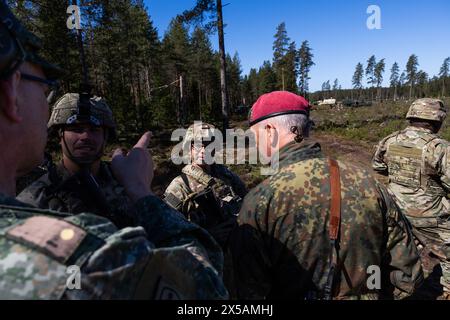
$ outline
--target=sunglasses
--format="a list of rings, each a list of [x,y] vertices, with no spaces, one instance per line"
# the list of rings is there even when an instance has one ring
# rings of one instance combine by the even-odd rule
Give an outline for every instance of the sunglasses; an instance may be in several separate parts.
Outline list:
[[[37,82],[44,84],[49,88],[46,91],[47,102],[50,104],[52,103],[59,89],[59,85],[58,81],[46,79],[24,73],[21,73],[21,77],[26,80]]]

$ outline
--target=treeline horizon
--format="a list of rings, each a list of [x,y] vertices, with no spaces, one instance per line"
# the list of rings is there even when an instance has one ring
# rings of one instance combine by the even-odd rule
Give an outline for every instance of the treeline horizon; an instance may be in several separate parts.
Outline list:
[[[181,18],[182,13],[175,14],[167,30],[161,36],[155,27],[143,0],[92,0],[80,2],[83,45],[90,82],[93,87],[93,93],[104,97],[113,110],[120,134],[141,132],[149,128],[188,124],[195,120],[209,121],[216,124],[222,121],[221,101],[220,56],[212,47],[210,36],[217,31],[214,27],[187,22]],[[229,110],[232,115],[240,105],[251,106],[261,94],[276,90],[286,90],[301,94],[312,101],[326,98],[385,99],[392,97],[450,95],[449,58],[444,63],[439,76],[429,77],[424,71],[419,71],[417,57],[410,62],[402,81],[401,74],[392,80],[390,89],[380,87],[384,73],[384,59],[377,61],[374,56],[369,59],[366,67],[359,63],[355,71],[353,89],[341,89],[338,83],[332,87],[329,81],[324,83],[322,90],[311,93],[309,89],[310,69],[315,65],[313,51],[307,39],[298,44],[288,36],[285,24],[280,22],[275,31],[273,45],[273,56],[271,60],[267,60],[258,68],[252,68],[247,75],[243,74],[238,52],[226,55]],[[67,7],[77,1],[32,0],[6,1],[28,28],[43,40],[43,56],[67,70],[61,81],[64,92],[77,92],[83,77],[76,31],[67,28]],[[371,86],[365,89],[358,81],[360,75],[369,77]]]

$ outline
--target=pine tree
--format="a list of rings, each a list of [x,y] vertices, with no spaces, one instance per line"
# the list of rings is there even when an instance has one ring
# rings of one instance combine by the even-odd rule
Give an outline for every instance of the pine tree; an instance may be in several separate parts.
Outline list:
[[[418,96],[422,98],[426,96],[428,79],[429,77],[427,73],[422,70],[421,70],[417,72],[417,80],[418,92],[419,90]]]
[[[273,43],[273,68],[277,76],[277,87],[281,90],[286,90],[286,83],[287,73],[291,72],[288,68],[286,61],[286,55],[289,48],[290,40],[287,34],[285,23],[283,22],[277,26],[277,30],[274,36],[275,39]]]
[[[221,103],[215,98],[220,96],[220,88],[219,75],[217,69],[217,61],[207,34],[205,30],[197,26],[194,31],[191,38],[190,49],[189,69],[187,73],[187,77],[191,85],[191,104],[193,120],[198,119],[211,118],[218,112],[213,109],[214,105]]]
[[[375,65],[374,70],[374,79],[377,89],[377,99],[380,100],[381,98],[381,89],[380,89],[383,79],[383,74],[385,70],[385,64],[384,60],[386,59],[382,59]]]
[[[171,82],[179,80],[183,76],[186,80],[186,74],[189,69],[189,63],[191,60],[190,40],[187,28],[179,19],[173,19],[170,24],[169,28],[164,37],[162,45],[163,47],[163,51],[166,55],[165,60],[166,61],[165,68],[167,75],[167,82]],[[172,115],[174,111],[177,116],[177,120],[179,124],[182,124],[184,119],[183,108],[185,101],[182,101],[180,94],[180,89],[176,87],[171,88],[173,100],[177,106],[176,110],[172,110]]]
[[[339,82],[337,78],[336,78],[333,83],[333,85],[332,89],[334,92],[334,98],[338,99],[337,98],[337,92],[339,89]]]
[[[449,77],[450,75],[450,57],[447,57],[444,61],[440,69],[439,75],[442,80],[442,96],[445,96],[445,79]]]
[[[222,0],[197,0],[195,6],[191,9],[186,11],[177,18],[188,23],[192,22],[196,24],[200,23],[202,24],[206,21],[213,19],[207,23],[206,28],[210,30],[217,29],[219,48],[219,53],[218,57],[220,62],[220,79],[221,85],[220,90],[221,94],[222,116],[222,128],[224,132],[229,127],[229,101],[227,83],[227,71],[226,56],[224,40],[224,27],[222,7]],[[205,15],[209,15],[206,19]]]
[[[258,80],[259,84],[258,89],[258,96],[262,95],[262,94],[277,90],[277,84],[278,86],[276,74],[272,66],[269,61],[264,61],[263,65],[260,68],[258,72]]]
[[[228,72],[228,80],[229,86],[228,86],[230,102],[231,110],[233,110],[242,103],[241,100],[241,86],[242,82],[241,75],[242,71],[241,64],[238,53],[236,51],[232,59],[228,54],[227,58]]]
[[[390,83],[390,87],[394,89],[393,98],[395,102],[397,99],[397,88],[399,84],[399,67],[396,61],[392,66],[391,70]]]
[[[360,96],[361,94],[361,90],[363,87],[362,82],[364,73],[363,66],[361,63],[358,63],[355,68],[355,70],[354,74],[352,78],[352,84],[354,89],[357,89],[359,94],[357,95]]]
[[[308,81],[310,78],[309,76],[310,68],[315,64],[312,59],[314,56],[311,51],[312,51],[307,40],[303,41],[298,53],[299,57],[299,74],[300,78],[299,83],[300,94],[305,96],[309,90]]]
[[[374,55],[373,55],[367,60],[367,64],[365,72],[368,86],[369,84],[373,89],[373,87],[376,83],[375,77],[375,73],[376,59]],[[373,91],[372,93],[372,101],[373,99]]]
[[[409,99],[413,98],[412,97],[414,85],[417,79],[418,58],[417,56],[413,54],[409,58],[407,62],[406,69],[406,78],[408,82],[410,88],[409,95]]]
[[[299,61],[295,42],[291,42],[284,58],[284,72],[285,90],[295,93],[298,93],[297,80],[299,65]]]

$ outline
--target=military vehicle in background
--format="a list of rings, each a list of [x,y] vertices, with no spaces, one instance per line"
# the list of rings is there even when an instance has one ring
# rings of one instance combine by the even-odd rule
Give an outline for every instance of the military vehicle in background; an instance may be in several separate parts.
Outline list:
[[[336,99],[332,98],[328,99],[325,99],[318,102],[318,104],[319,106],[324,105],[335,106],[336,104]]]
[[[349,107],[354,107],[371,106],[373,101],[365,100],[349,99],[345,99],[341,102],[342,106]]]

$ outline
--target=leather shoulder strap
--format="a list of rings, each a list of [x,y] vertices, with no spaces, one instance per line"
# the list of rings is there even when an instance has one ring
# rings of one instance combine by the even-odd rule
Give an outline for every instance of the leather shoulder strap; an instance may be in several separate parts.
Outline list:
[[[339,167],[337,161],[329,158],[328,160],[330,173],[331,200],[330,209],[329,235],[331,248],[329,259],[329,270],[326,283],[323,292],[323,296],[325,300],[331,300],[333,297],[333,293],[335,290],[335,284],[334,279],[339,267],[339,247],[338,240],[341,217],[341,191]]]
[[[330,173],[331,195],[331,213],[329,229],[329,236],[331,240],[337,240],[338,237],[341,218],[341,191],[340,176],[339,167],[337,161],[333,159],[329,159]]]

